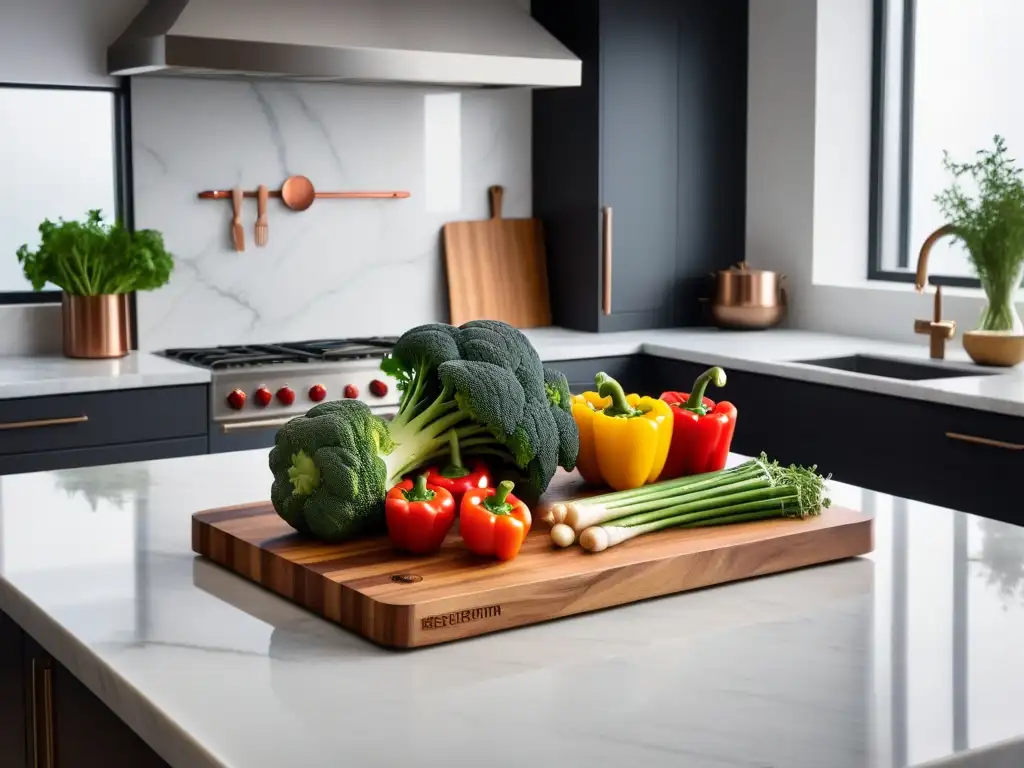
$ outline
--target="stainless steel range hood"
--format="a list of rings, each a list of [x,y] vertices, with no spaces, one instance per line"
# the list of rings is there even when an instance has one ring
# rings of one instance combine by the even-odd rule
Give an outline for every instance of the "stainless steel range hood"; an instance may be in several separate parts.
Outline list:
[[[115,76],[148,74],[289,79],[312,81],[429,84],[467,87],[556,87],[580,85],[581,62],[512,0],[150,0],[108,51],[108,71]]]

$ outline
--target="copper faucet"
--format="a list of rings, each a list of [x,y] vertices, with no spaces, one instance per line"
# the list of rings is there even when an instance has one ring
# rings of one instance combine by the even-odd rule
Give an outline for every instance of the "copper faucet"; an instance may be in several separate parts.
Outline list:
[[[945,342],[954,338],[956,326],[955,321],[942,319],[942,305],[941,286],[936,285],[932,320],[914,320],[914,333],[927,334],[930,340],[930,358],[935,359],[944,359]],[[924,292],[927,282],[927,268],[930,251],[937,240],[946,235],[955,234],[951,225],[944,225],[929,235],[923,243],[919,253],[916,273],[915,288],[918,293]]]

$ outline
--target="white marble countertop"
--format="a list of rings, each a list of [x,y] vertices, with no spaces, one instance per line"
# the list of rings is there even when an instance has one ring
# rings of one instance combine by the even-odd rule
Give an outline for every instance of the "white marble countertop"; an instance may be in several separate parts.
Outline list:
[[[1024,530],[835,483],[831,493],[837,502],[873,512],[878,520],[873,556],[671,597],[408,653],[382,650],[191,554],[190,516],[196,510],[265,499],[269,488],[264,450],[0,478],[0,608],[31,633],[173,766],[249,768],[364,766],[682,766],[689,768],[897,768],[953,758],[949,765],[1016,766],[1024,765],[1024,653]]]
[[[78,360],[56,356],[0,356],[0,399],[7,399],[88,392],[208,383],[211,378],[209,371],[146,352],[132,352],[124,358],[105,360]]]
[[[907,344],[782,329],[760,332],[731,332],[705,328],[665,329],[618,333],[596,334],[551,327],[524,331],[545,361],[628,355],[641,353],[814,382],[1024,417],[1024,365],[1010,370],[996,369],[998,374],[981,376],[961,348],[950,348],[947,361],[929,361],[926,344]],[[73,360],[61,357],[0,356],[0,399],[209,382],[211,372],[146,352],[134,352],[124,359],[103,361]],[[918,361],[964,371],[964,377],[918,381],[897,380],[808,365],[795,361],[854,354],[865,354]]]
[[[784,329],[755,332],[724,331],[710,328],[668,329],[602,334],[581,332],[552,327],[526,330],[527,335],[545,361],[554,361],[641,353],[764,374],[1018,416],[1024,416],[1024,365],[1009,369],[981,368],[973,364],[960,347],[949,348],[945,362],[929,360],[927,343],[909,344]],[[803,364],[796,361],[842,356],[864,354],[932,364],[963,371],[964,377],[915,381],[892,379]],[[994,371],[995,375],[977,375]]]

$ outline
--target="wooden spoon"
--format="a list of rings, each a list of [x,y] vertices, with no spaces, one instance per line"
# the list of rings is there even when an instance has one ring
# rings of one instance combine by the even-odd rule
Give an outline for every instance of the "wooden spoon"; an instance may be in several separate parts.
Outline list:
[[[387,198],[408,198],[411,194],[406,191],[380,192],[317,192],[309,178],[302,176],[290,176],[283,183],[280,192],[281,199],[287,207],[295,211],[303,211],[309,208],[316,198],[334,199]]]

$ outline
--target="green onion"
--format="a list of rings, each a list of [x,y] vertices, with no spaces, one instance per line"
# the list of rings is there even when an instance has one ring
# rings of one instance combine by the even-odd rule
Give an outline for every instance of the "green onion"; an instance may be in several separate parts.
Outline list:
[[[565,521],[579,537],[580,545],[588,551],[596,552],[643,534],[674,527],[699,527],[781,517],[802,518],[818,514],[831,503],[825,494],[825,479],[816,472],[816,467],[781,466],[762,453],[759,458],[729,470],[686,478],[689,483],[654,484],[635,491],[604,495],[568,504]],[[564,541],[565,531],[560,529]]]

